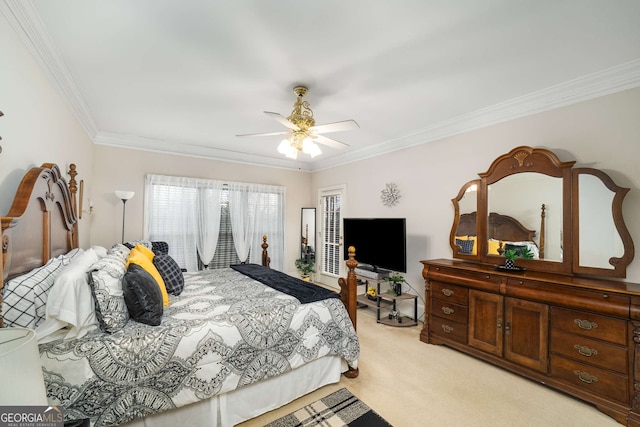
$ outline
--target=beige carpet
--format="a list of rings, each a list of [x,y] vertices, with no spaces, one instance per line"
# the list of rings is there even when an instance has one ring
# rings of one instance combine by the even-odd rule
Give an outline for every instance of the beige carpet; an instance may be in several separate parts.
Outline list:
[[[458,426],[489,427],[566,426],[595,427],[621,426],[617,422],[585,403],[445,347],[425,344],[418,340],[421,325],[409,328],[398,328],[377,324],[374,310],[367,308],[358,310],[358,333],[361,343],[360,376],[352,380],[343,377],[339,383],[326,386],[283,407],[241,424],[242,427],[262,426],[341,388],[345,387],[395,427]]]

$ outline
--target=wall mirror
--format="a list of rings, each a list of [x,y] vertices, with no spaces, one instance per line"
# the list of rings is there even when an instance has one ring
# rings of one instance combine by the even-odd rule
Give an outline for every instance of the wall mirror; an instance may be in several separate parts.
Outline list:
[[[455,213],[450,242],[455,258],[468,259],[496,265],[503,265],[505,247],[526,246],[534,252],[534,260],[519,259],[518,265],[534,270],[599,276],[626,277],[626,268],[634,257],[634,247],[622,216],[622,201],[629,189],[617,186],[605,172],[590,168],[573,168],[574,162],[562,162],[550,150],[521,146],[495,159],[487,171],[479,174],[481,179],[465,183],[456,198],[452,199]]]
[[[316,241],[316,208],[301,208],[301,258],[310,259],[315,259]]]

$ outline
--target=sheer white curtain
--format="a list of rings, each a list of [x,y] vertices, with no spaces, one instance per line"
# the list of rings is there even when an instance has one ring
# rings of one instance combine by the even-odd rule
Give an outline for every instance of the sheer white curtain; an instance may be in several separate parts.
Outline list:
[[[214,257],[220,233],[221,206],[226,192],[228,196],[231,226],[235,249],[241,262],[261,263],[262,243],[262,236],[267,234],[273,269],[282,269],[284,253],[283,210],[285,190],[283,186],[251,184],[149,174],[146,178],[145,201],[145,228],[144,237],[149,240],[163,240],[169,243],[170,254],[182,268],[192,271],[197,270],[199,253],[203,264],[208,264]]]
[[[169,253],[181,267],[190,271],[197,270],[197,238],[198,234],[197,223],[197,179],[156,175],[149,174],[146,178],[145,197],[145,230],[144,235],[146,239],[169,242]]]
[[[197,249],[203,264],[207,265],[213,259],[218,241],[220,228],[221,206],[221,194],[223,190],[223,184],[217,181],[207,180],[201,183],[201,185],[198,189],[198,224]]]
[[[220,181],[181,177],[166,176],[149,174],[146,178],[145,205],[145,238],[151,240],[161,240],[169,243],[170,254],[180,266],[190,271],[197,270],[198,264],[198,253],[203,263],[207,264],[214,256],[218,240],[220,225],[220,199],[224,184]]]
[[[235,248],[240,260],[259,264],[261,261],[262,245],[262,236],[267,235],[269,246],[269,252],[272,262],[271,266],[275,269],[282,269],[283,265],[284,250],[283,213],[285,189],[281,186],[258,184],[236,183],[228,183],[229,197],[229,207],[231,218],[231,226]]]

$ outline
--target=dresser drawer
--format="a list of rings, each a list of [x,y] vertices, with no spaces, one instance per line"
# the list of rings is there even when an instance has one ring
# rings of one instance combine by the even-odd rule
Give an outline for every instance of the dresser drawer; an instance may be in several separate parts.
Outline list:
[[[460,284],[464,286],[468,286],[489,291],[498,291],[501,283],[502,283],[502,277],[491,272],[469,271],[467,270],[435,266],[430,268],[427,277],[428,279],[442,282],[452,282]]]
[[[431,288],[431,294],[434,299],[436,297],[446,301],[451,301],[459,304],[466,305],[468,304],[468,289],[466,288],[439,282],[433,281],[435,282],[430,282]]]
[[[616,400],[625,404],[629,402],[629,380],[626,376],[607,371],[558,356],[552,354],[551,361],[551,375],[555,378],[562,379],[571,384],[591,393],[600,395],[610,399]]]
[[[463,344],[467,344],[467,326],[463,324],[440,318],[436,316],[430,316],[431,330],[431,334],[448,338],[459,342]]]
[[[551,352],[565,356],[577,361],[590,364],[607,369],[613,370],[626,375],[629,368],[628,361],[628,352],[627,348],[587,338],[583,336],[564,332],[556,329],[552,329],[551,336]]]
[[[552,307],[551,316],[551,324],[552,328],[581,335],[586,337],[598,339],[621,345],[626,346],[628,337],[627,332],[627,322],[623,320],[611,318],[595,314],[560,308]]]
[[[431,313],[432,315],[447,319],[458,323],[467,324],[468,313],[468,309],[466,305],[457,304],[450,301],[446,301],[433,297],[431,304]]]

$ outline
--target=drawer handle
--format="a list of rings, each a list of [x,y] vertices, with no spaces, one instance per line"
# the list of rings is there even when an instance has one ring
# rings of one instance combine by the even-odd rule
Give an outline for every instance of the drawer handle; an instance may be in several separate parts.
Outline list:
[[[442,324],[444,325],[441,325],[444,332],[448,334],[452,332],[453,332],[454,328],[448,325]]]
[[[443,294],[448,297],[452,296],[454,293],[454,291],[450,289],[446,288],[443,288],[442,291]]]
[[[441,309],[444,314],[449,315],[453,314],[455,310],[452,308],[445,306],[444,305]]]
[[[598,353],[596,349],[593,349],[586,346],[582,346],[575,343],[574,347],[578,352],[580,354],[584,356],[589,357],[597,355]]]
[[[580,329],[586,330],[590,330],[594,329],[598,327],[598,325],[596,322],[592,322],[587,320],[578,319],[574,319],[574,323],[577,324]]]
[[[579,380],[588,384],[590,384],[594,383],[598,381],[597,377],[586,372],[577,370],[574,370],[574,374],[578,376]]]

